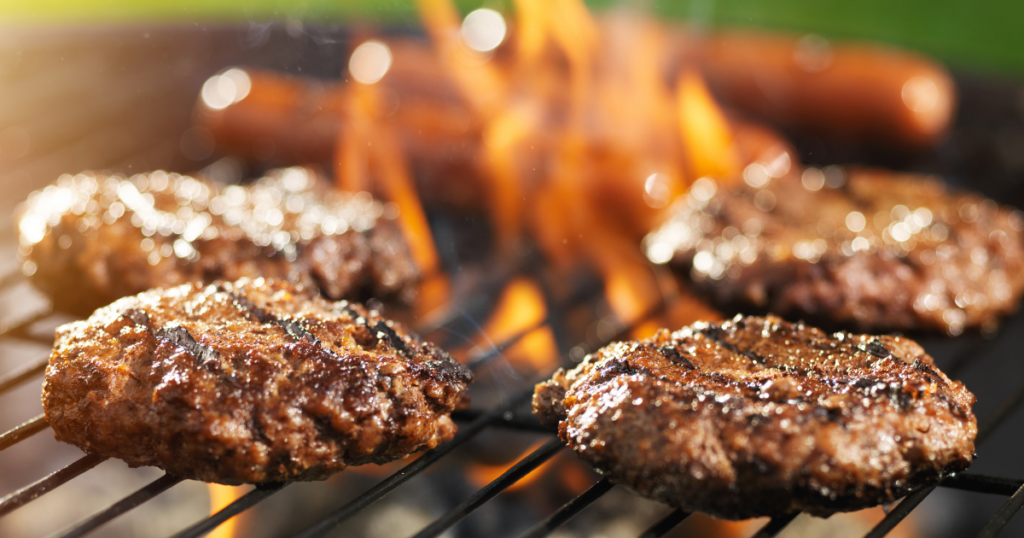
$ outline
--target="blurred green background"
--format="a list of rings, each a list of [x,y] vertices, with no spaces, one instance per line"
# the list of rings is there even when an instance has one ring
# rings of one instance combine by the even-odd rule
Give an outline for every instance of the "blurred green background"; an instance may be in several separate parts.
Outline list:
[[[638,5],[667,18],[685,19],[703,24],[764,27],[818,33],[827,37],[876,40],[900,45],[930,54],[961,70],[1002,74],[1024,79],[1024,1],[1014,0],[950,1],[904,0],[736,0],[632,1],[590,0],[590,4],[599,8],[620,5]],[[411,23],[416,17],[415,6],[411,0],[0,0],[0,21],[6,25],[87,23],[98,24],[142,22],[259,20],[289,18],[324,22],[360,19],[396,23]],[[458,5],[467,10],[481,5],[480,0],[459,0]],[[484,5],[501,9],[511,2],[485,1]]]

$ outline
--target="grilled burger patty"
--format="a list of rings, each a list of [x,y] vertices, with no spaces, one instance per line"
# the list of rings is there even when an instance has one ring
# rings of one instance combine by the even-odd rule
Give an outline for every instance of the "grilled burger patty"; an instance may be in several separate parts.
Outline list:
[[[699,511],[730,520],[806,511],[819,517],[889,502],[971,464],[977,427],[971,408],[976,398],[959,382],[949,380],[915,342],[901,337],[858,335],[842,332],[829,334],[801,323],[792,324],[775,317],[738,317],[725,323],[698,323],[675,332],[663,329],[650,339],[612,344],[591,355],[571,371],[558,370],[552,379],[536,386],[533,410],[544,424],[558,427],[560,437],[583,459],[616,482],[632,488],[643,495],[691,511]]]
[[[121,458],[131,466],[156,465],[177,476],[229,484],[322,479],[351,465],[388,462],[449,440],[457,429],[448,415],[459,403],[473,374],[436,346],[421,341],[393,323],[353,302],[328,302],[309,290],[282,281],[242,279],[234,283],[192,284],[125,297],[95,312],[90,318],[59,327],[43,388],[44,411],[57,439],[91,452]]]
[[[119,298],[157,287],[169,287],[193,281],[233,280],[244,277],[276,278],[318,286],[329,299],[358,298],[369,293],[409,300],[418,271],[395,221],[382,215],[385,207],[365,193],[354,195],[333,190],[308,169],[294,168],[273,171],[250,186],[222,186],[186,176],[158,172],[126,178],[89,173],[63,177],[55,184],[31,195],[19,214],[20,252],[34,284],[53,298],[56,307],[82,316]]]
[[[926,177],[865,170],[842,171],[835,167],[829,177],[812,168],[802,176],[771,179],[765,176],[731,186],[720,186],[703,179],[676,207],[668,221],[644,240],[648,258],[658,263],[670,262],[690,275],[696,286],[717,302],[736,309],[759,308],[789,317],[799,317],[865,331],[927,329],[957,334],[970,327],[994,328],[998,316],[1013,311],[1024,288],[1024,222],[1020,214],[974,194],[951,194],[940,181]]]

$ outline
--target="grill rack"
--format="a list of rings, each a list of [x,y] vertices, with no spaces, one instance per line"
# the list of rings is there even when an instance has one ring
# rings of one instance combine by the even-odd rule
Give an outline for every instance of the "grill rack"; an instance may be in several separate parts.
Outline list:
[[[488,410],[472,409],[454,413],[452,417],[464,423],[451,441],[427,452],[346,504],[325,515],[295,536],[305,538],[321,536],[381,499],[412,478],[427,470],[444,457],[489,427],[525,431],[550,435],[548,441],[515,463],[503,474],[415,534],[413,538],[426,538],[440,535],[559,452],[564,446],[552,430],[542,427],[529,413],[516,413],[531,399],[533,382]],[[865,537],[870,538],[885,536],[938,487],[1006,496],[1010,497],[976,536],[995,537],[1024,504],[1024,480],[966,472],[949,477],[938,484],[912,493],[899,502]],[[86,536],[115,518],[141,505],[184,480],[165,473],[152,482],[59,534],[63,538]],[[103,456],[87,454],[65,467],[0,499],[0,518],[106,461]],[[191,538],[201,536],[287,487],[289,482],[260,485],[222,509],[175,534],[172,538]],[[546,536],[576,516],[612,489],[613,484],[603,477],[585,491],[566,503],[520,536],[530,538]],[[548,316],[536,325],[471,357],[467,362],[475,371],[532,331],[553,322],[566,308],[600,297],[600,290],[592,288],[576,291],[563,305],[550,305]],[[1023,383],[979,424],[977,445],[989,438],[1024,401]],[[0,377],[0,395],[43,374],[48,356]],[[0,451],[46,429],[46,419],[41,414],[0,435]],[[945,371],[953,378],[971,361],[983,359],[1005,335],[1004,330],[979,349],[970,347],[953,358]],[[654,522],[639,536],[651,538],[665,535],[691,515],[676,508]],[[674,298],[669,297],[636,320],[629,323],[600,345],[623,338],[634,328],[670,307]],[[437,331],[452,323],[460,305],[448,305],[446,310],[415,328],[426,333]],[[51,314],[47,308],[0,329],[0,337],[26,334],[27,327]],[[777,536],[798,514],[791,514],[773,518],[753,536],[759,538]],[[521,271],[510,271],[484,285],[496,289]],[[0,290],[20,282],[22,278],[16,274],[0,276]],[[571,362],[563,355],[561,363],[567,366]]]

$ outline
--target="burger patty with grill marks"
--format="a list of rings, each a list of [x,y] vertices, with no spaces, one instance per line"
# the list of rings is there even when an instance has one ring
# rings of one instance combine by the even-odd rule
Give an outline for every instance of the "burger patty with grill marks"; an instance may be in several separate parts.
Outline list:
[[[591,355],[571,371],[558,370],[552,379],[536,386],[533,409],[545,425],[558,427],[560,437],[584,460],[615,481],[643,495],[689,511],[699,511],[730,520],[806,511],[819,517],[890,502],[970,465],[973,457],[976,420],[971,408],[976,398],[959,382],[948,379],[916,342],[901,337],[827,333],[800,323],[792,324],[775,317],[737,317],[725,323],[698,323],[675,332],[663,329],[649,339],[612,344]]]
[[[465,401],[464,392],[473,375],[439,348],[406,332],[402,327],[355,303],[326,301],[307,289],[282,281],[242,279],[234,283],[193,284],[154,290],[120,300],[95,312],[90,318],[60,327],[44,380],[43,401],[46,417],[57,438],[89,452],[121,458],[131,466],[156,465],[176,476],[228,484],[323,479],[351,465],[388,462],[450,440],[456,430],[449,413]]]
[[[19,211],[20,253],[33,283],[52,298],[57,308],[83,316],[119,298],[157,287],[171,287],[190,282],[266,277],[287,280],[318,288],[331,300],[376,297],[410,301],[420,272],[394,219],[398,213],[365,193],[340,193],[311,170],[297,167],[272,171],[249,186],[221,185],[200,179],[157,171],[128,178],[94,173],[63,176],[56,184],[31,194]]]
[[[828,176],[813,168],[799,176],[750,178],[752,183],[718,184],[703,179],[675,206],[668,221],[645,239],[646,254],[653,262],[668,263],[688,273],[696,287],[730,310],[763,309],[779,315],[807,319],[837,327],[868,331],[940,330],[954,335],[971,328],[994,329],[999,317],[1015,310],[1024,288],[1024,220],[1021,213],[974,194],[953,192],[935,178],[886,171],[830,167]]]

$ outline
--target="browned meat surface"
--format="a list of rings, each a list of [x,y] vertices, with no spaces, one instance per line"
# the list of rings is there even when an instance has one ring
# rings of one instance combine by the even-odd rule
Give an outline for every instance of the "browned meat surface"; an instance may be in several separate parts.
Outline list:
[[[84,315],[119,298],[157,287],[168,287],[194,281],[233,280],[244,277],[269,277],[318,286],[326,297],[358,299],[370,295],[410,300],[418,271],[395,221],[392,207],[386,208],[365,193],[353,195],[335,191],[310,171],[299,167],[275,171],[250,186],[221,186],[190,177],[158,172],[126,178],[89,173],[63,176],[56,184],[31,195],[19,214],[20,252],[33,283],[53,298],[57,308]]]
[[[44,412],[58,439],[95,453],[121,458],[131,466],[156,465],[177,476],[227,484],[323,479],[351,465],[388,462],[450,440],[457,429],[448,415],[460,402],[473,374],[436,346],[422,342],[399,326],[352,302],[326,302],[315,293],[282,281],[242,279],[235,283],[191,284],[129,296],[95,312],[89,319],[60,327],[43,386]]]
[[[821,516],[890,502],[945,475],[966,468],[972,461],[977,426],[971,407],[976,399],[960,382],[950,381],[916,343],[903,337],[857,335],[841,332],[832,334],[772,317],[739,317],[721,324],[698,323],[675,332],[662,330],[649,339],[612,344],[591,355],[572,371],[559,370],[552,379],[536,386],[534,410],[545,425],[558,426],[559,434],[579,456],[616,482],[632,488],[643,495],[688,510],[734,520],[804,511]]]
[[[877,171],[853,170],[845,173],[835,167],[827,179],[818,169],[809,169],[803,176],[774,179],[752,173],[748,182],[728,187],[702,180],[677,206],[669,220],[644,240],[649,259],[659,263],[670,262],[689,274],[697,287],[725,306],[740,309],[759,308],[788,317],[796,317],[863,330],[941,330],[955,335],[969,328],[994,329],[998,316],[1014,311],[1024,285],[1024,221],[1019,213],[976,195],[950,193],[940,181],[930,178]]]

